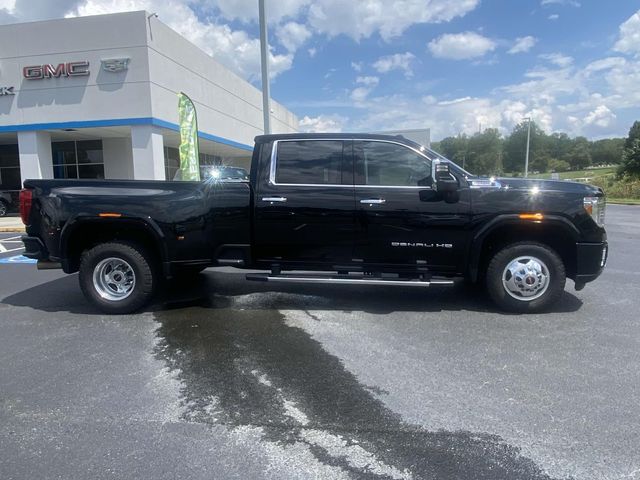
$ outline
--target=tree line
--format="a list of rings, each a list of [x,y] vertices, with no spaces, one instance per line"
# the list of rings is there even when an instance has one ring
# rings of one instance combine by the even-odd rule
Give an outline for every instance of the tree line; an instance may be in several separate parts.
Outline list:
[[[582,136],[571,138],[565,133],[556,133],[548,134],[534,122],[531,122],[529,164],[529,173],[560,172],[584,169],[591,166],[619,165],[625,163],[631,149],[636,148],[640,165],[640,122],[635,122],[628,138],[612,138],[592,141]],[[480,175],[523,175],[524,172],[528,126],[526,121],[517,125],[509,135],[503,137],[497,129],[490,128],[470,136],[465,134],[445,138],[438,142],[434,142],[432,148],[472,173]],[[634,140],[628,140],[634,134]]]

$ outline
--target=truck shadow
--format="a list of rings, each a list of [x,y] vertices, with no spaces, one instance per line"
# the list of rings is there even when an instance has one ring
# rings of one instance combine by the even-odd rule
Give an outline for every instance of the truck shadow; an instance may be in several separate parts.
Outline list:
[[[534,462],[522,456],[518,448],[491,434],[462,431],[430,431],[406,422],[382,403],[384,392],[362,384],[344,366],[339,358],[330,354],[303,329],[288,325],[284,316],[273,309],[260,310],[228,308],[215,304],[211,307],[195,306],[178,310],[161,310],[153,313],[158,324],[155,356],[163,361],[182,384],[183,417],[186,421],[225,426],[240,434],[248,429],[260,435],[263,441],[306,455],[311,455],[325,466],[341,470],[353,478],[480,479],[549,479]],[[252,303],[249,297],[243,304]]]
[[[201,306],[213,309],[227,308],[232,305],[236,296],[253,295],[255,300],[242,307],[249,309],[282,309],[358,311],[375,314],[386,314],[396,312],[417,312],[464,311],[510,315],[497,310],[482,290],[458,285],[451,287],[410,288],[370,286],[350,286],[295,284],[276,284],[246,281],[243,273],[223,273],[210,270],[191,278],[167,281],[162,286],[154,304],[147,308],[152,311],[171,310],[195,306]],[[24,306],[48,312],[67,312],[81,314],[96,314],[100,312],[86,302],[78,286],[76,275],[70,275],[19,292],[2,299],[3,303],[15,306]],[[582,305],[582,301],[567,290],[560,301],[551,309],[550,313],[565,313],[578,311]]]
[[[253,295],[253,301],[242,305],[245,309],[306,310],[334,310],[350,312],[357,311],[374,314],[387,314],[395,312],[421,312],[464,311],[509,315],[513,315],[498,310],[482,289],[461,284],[452,287],[406,288],[399,287],[290,284],[245,281],[243,273],[223,273],[210,270],[192,278],[166,282],[159,300],[152,309],[172,309],[193,306],[203,306],[209,308],[227,308],[233,304],[234,298],[249,295]],[[548,312],[553,313],[567,313],[579,310],[583,302],[570,292],[565,291],[563,298]]]

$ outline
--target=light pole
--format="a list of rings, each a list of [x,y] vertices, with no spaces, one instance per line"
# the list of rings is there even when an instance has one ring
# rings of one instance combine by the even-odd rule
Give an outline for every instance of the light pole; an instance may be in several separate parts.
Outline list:
[[[268,52],[269,54],[267,28],[267,23],[265,7],[265,0],[259,0],[259,14],[260,34],[261,56],[262,93],[263,99],[264,134],[271,134],[270,121],[270,96],[269,75]]]
[[[529,157],[530,141],[530,139],[531,117],[527,117],[522,120],[527,120],[528,123],[527,134],[526,152],[525,159],[525,166],[524,177],[527,178],[528,176]]]

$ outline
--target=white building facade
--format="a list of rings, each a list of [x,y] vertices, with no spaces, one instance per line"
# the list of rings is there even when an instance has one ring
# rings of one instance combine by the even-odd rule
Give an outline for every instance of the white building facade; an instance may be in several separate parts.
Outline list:
[[[259,90],[233,73],[146,11],[133,12],[0,26],[0,190],[19,190],[22,180],[37,178],[87,178],[172,180],[179,165],[178,92],[185,92],[193,101],[197,109],[201,168],[211,165],[230,164],[248,169],[254,137],[263,133],[262,97]],[[298,125],[297,117],[272,100],[271,126],[274,133],[296,132]]]

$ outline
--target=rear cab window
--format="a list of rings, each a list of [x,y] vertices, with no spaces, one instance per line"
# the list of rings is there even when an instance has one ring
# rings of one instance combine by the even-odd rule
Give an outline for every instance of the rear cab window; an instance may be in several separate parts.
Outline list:
[[[275,169],[272,168],[270,181],[275,184],[336,185],[353,184],[353,176],[351,164],[351,142],[339,140],[308,140],[284,141],[276,142],[275,155]]]

